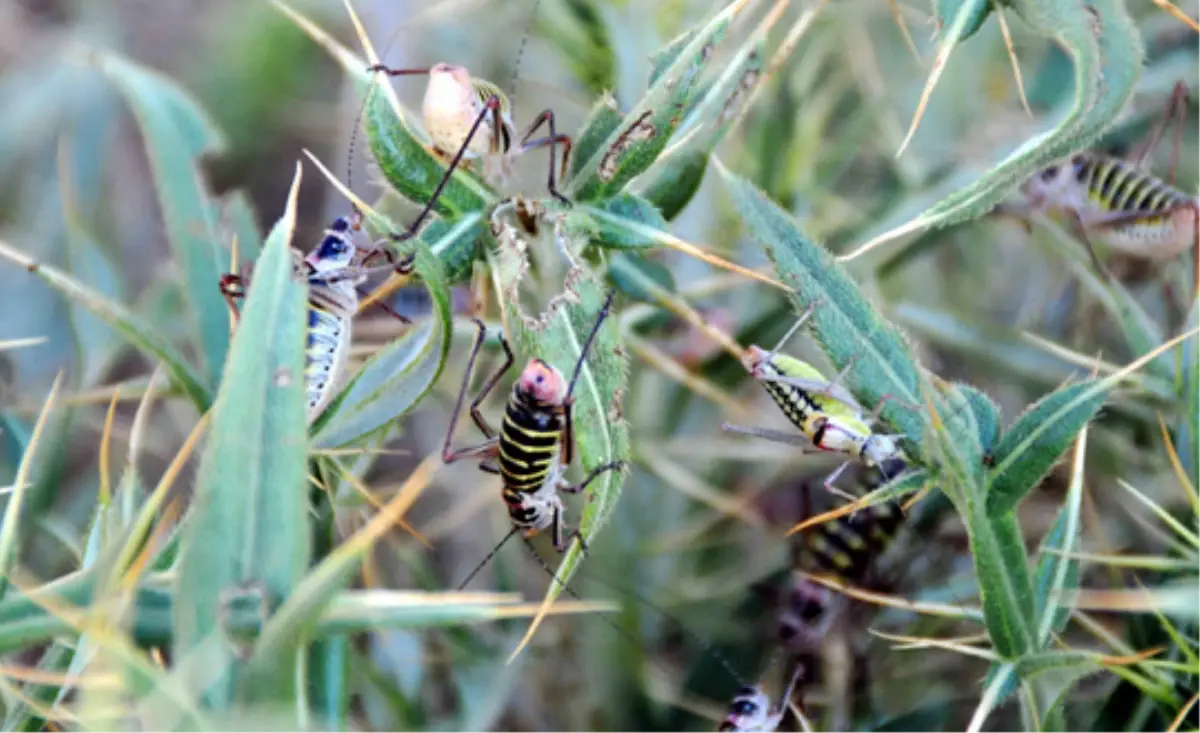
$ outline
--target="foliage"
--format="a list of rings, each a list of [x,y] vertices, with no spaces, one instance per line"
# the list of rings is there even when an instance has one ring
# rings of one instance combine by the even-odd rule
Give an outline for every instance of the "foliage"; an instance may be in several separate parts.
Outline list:
[[[775,696],[793,661],[778,652],[777,614],[799,583],[788,560],[817,527],[886,500],[903,500],[908,515],[897,543],[862,578],[837,580],[832,628],[804,655],[821,669],[796,695],[816,729],[1194,729],[1199,652],[1197,648],[1197,312],[1194,291],[1179,314],[1157,285],[1178,282],[1169,262],[1149,281],[1101,279],[1068,227],[1038,213],[1021,229],[989,214],[1042,166],[1077,152],[1140,139],[1181,73],[1196,96],[1195,34],[1170,11],[1112,0],[935,0],[932,42],[906,40],[915,8],[756,0],[651,4],[581,0],[479,4],[471,20],[432,4],[272,4],[264,11],[220,2],[189,20],[190,44],[208,44],[209,69],[160,33],[110,33],[139,19],[118,8],[11,11],[29,32],[0,40],[0,52],[49,62],[6,69],[0,83],[14,104],[0,112],[1,259],[0,380],[0,705],[4,730],[66,728],[692,729],[715,724],[740,686],[762,680]],[[533,28],[524,76],[558,76],[513,98],[517,130],[548,106],[574,142],[557,201],[545,189],[544,150],[514,157],[515,177],[494,177],[480,160],[456,169],[415,237],[393,239],[431,198],[445,171],[415,103],[421,82],[370,73],[371,64],[425,66],[444,58],[503,81],[513,69],[487,69],[502,27]],[[443,446],[480,443],[468,405],[486,379],[496,389],[481,410],[496,425],[515,376],[533,358],[578,381],[571,396],[576,453],[565,480],[618,461],[580,496],[563,495],[567,526],[586,540],[555,554],[544,537],[494,549],[512,526],[494,479],[470,460],[443,467]],[[848,502],[819,488],[833,466],[802,449],[722,433],[724,419],[795,431],[742,366],[750,344],[767,347],[811,308],[807,327],[780,349],[807,359],[899,443],[905,470],[881,477],[856,464],[838,484],[858,497]],[[364,215],[354,241],[411,262],[411,271],[368,270],[346,372],[320,415],[304,416],[312,320],[301,261],[331,217],[316,204],[320,188],[338,214]],[[1191,197],[1197,190],[1193,100],[1178,160],[1167,157],[1170,134],[1149,159]],[[1018,62],[1040,59],[1024,120],[1006,49],[1012,18]],[[366,196],[337,174],[348,151],[367,155],[379,195]],[[217,282],[252,264],[240,310],[231,315]],[[474,377],[465,374],[471,315],[487,328]],[[611,288],[617,300],[585,355],[584,346]],[[511,371],[497,375],[500,333],[515,354]],[[278,41],[281,59],[263,55],[256,29]],[[909,233],[884,259],[857,256]],[[474,593],[461,581],[486,556]]]

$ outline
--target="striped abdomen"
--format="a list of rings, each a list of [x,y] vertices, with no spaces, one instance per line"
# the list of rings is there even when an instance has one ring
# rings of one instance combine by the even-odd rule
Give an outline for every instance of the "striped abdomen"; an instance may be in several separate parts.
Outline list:
[[[762,381],[763,386],[785,415],[799,430],[804,431],[809,416],[822,409],[814,399],[811,393],[795,385],[772,381]],[[770,363],[764,363],[759,369],[767,374],[774,376],[790,376]]]
[[[536,492],[548,481],[558,456],[563,422],[560,413],[532,403],[528,397],[515,389],[507,405],[499,434],[499,456],[500,470],[504,485],[505,500],[512,506],[521,502],[521,495]]]
[[[904,518],[903,510],[897,502],[891,501],[858,510],[852,514],[825,523],[814,528],[804,538],[805,560],[813,565],[812,570],[832,574],[849,583],[859,582],[864,578],[871,563],[884,551],[894,538]]]
[[[1173,209],[1188,203],[1191,199],[1183,193],[1145,171],[1119,159],[1094,155],[1082,155],[1075,158],[1072,163],[1076,181],[1085,187],[1092,212],[1082,212],[1086,221],[1089,213],[1094,216],[1120,212],[1164,215]]]
[[[357,297],[351,283],[341,283],[334,285],[310,284],[308,308],[308,324],[305,351],[305,381],[309,423],[318,415],[331,399],[347,363],[351,338],[351,322],[357,306]]]

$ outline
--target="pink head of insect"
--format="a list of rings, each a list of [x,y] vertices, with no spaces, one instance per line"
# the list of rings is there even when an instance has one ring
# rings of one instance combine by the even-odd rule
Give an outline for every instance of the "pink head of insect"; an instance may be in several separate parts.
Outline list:
[[[535,358],[529,361],[523,370],[517,382],[518,389],[523,393],[532,397],[538,404],[548,406],[558,406],[563,404],[566,398],[568,388],[565,380],[558,370],[541,359]]]

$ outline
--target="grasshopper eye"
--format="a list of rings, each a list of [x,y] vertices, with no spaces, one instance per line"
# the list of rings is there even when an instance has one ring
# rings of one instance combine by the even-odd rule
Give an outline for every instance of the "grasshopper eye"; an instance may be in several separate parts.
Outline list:
[[[1042,181],[1047,182],[1052,181],[1058,174],[1060,168],[1056,165],[1048,167],[1041,172],[1040,177]]]

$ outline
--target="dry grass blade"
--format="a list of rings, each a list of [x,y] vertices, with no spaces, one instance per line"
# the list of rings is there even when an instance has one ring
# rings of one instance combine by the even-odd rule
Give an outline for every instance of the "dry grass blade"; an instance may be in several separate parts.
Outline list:
[[[733,499],[679,464],[660,455],[647,462],[644,458],[638,461],[646,470],[671,487],[730,518],[738,519],[752,526],[761,526],[763,521],[760,516],[737,500]]]
[[[1195,32],[1200,32],[1200,25],[1197,21],[1186,14],[1178,7],[1168,0],[1150,0],[1158,7],[1187,25]]]
[[[99,450],[98,466],[99,480],[99,500],[103,505],[107,505],[111,499],[111,481],[110,458],[111,438],[115,416],[115,412],[119,397],[115,393],[111,397],[109,407],[106,414]]]
[[[1023,108],[1027,115],[1032,118],[1033,114],[1027,98],[1023,81],[1023,77],[1008,23],[1005,17],[1001,6],[996,6],[995,13],[1003,38],[1008,56],[1010,60],[1019,97]]]
[[[29,337],[27,338],[20,338],[5,340],[0,340],[0,351],[16,349],[39,345],[48,342],[48,337]]]
[[[961,643],[956,640],[891,634],[868,628],[868,633],[879,638],[899,643],[893,650],[928,649],[932,648],[953,651],[961,654],[994,662],[998,660],[997,656],[991,651]]]
[[[1193,486],[1188,475],[1181,462],[1168,429],[1161,413],[1157,413],[1162,437],[1175,476],[1185,496],[1192,508],[1194,514],[1200,515],[1200,498],[1197,494],[1197,488]]]
[[[914,60],[920,65],[921,61],[920,55],[907,25],[902,16],[899,4],[896,0],[888,0],[889,9],[898,28],[905,42],[906,46],[913,56]]]
[[[926,615],[957,619],[978,621],[983,619],[981,609],[954,605],[910,600],[901,596],[880,593],[844,583],[835,576],[824,574],[805,573],[805,576],[817,583],[857,600],[877,606],[909,611]]]
[[[334,462],[344,479],[378,511],[383,511],[385,504],[377,498],[361,478],[339,462]],[[401,517],[397,520],[397,524],[427,548],[432,550],[432,546],[427,538]]]
[[[1186,702],[1168,728],[1166,729],[1167,733],[1173,733],[1181,727],[1188,714],[1200,699],[1200,693],[1197,693]]]
[[[157,545],[156,540],[173,525],[180,502],[175,500],[162,512],[162,506],[173,485],[197,446],[208,425],[212,413],[211,409],[200,418],[164,473],[158,485],[148,498],[115,567],[116,572],[125,574],[123,580],[124,587],[128,589],[135,586]],[[150,529],[151,524],[155,524],[155,533],[142,545],[142,540]],[[138,552],[137,557],[130,559],[134,552]]]

